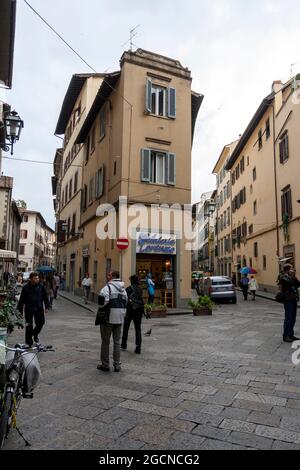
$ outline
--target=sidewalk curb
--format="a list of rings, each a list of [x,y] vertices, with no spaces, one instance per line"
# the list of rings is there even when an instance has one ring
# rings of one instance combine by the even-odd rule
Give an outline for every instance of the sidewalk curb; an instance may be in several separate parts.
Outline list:
[[[80,302],[73,299],[68,296],[63,295],[60,291],[58,294],[61,298],[62,298],[69,301],[74,304],[94,314],[96,314],[96,311],[93,310]],[[184,311],[180,312],[168,313],[168,316],[176,316],[187,315],[191,315],[194,313],[191,311]],[[97,308],[97,306],[95,303],[95,307]]]
[[[69,301],[74,304],[81,307],[82,308],[94,314],[96,313],[95,311],[83,304],[78,301],[74,300],[71,298],[62,294],[59,291],[58,295],[64,299]]]
[[[262,294],[264,293],[256,293],[256,297],[262,298],[268,300],[272,301],[278,304],[275,299],[275,294],[273,299],[272,297]],[[242,290],[238,288],[235,290],[237,290],[242,293]],[[298,308],[300,308],[300,304],[298,302]]]

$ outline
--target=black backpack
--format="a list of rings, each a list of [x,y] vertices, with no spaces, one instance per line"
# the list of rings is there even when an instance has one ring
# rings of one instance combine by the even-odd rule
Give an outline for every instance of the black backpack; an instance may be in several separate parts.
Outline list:
[[[144,302],[142,296],[142,291],[140,287],[138,286],[131,286],[131,292],[128,297],[128,304],[133,310],[137,310],[143,308],[144,306]]]

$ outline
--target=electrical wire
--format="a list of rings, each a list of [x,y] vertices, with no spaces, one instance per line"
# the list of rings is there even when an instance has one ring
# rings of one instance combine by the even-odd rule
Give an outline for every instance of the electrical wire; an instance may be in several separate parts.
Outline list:
[[[25,159],[13,157],[7,157],[3,156],[0,158],[5,159],[12,161],[17,161],[33,163],[40,164],[54,165],[54,162],[52,162],[36,160]],[[78,167],[82,168],[83,165],[70,164],[68,168],[72,166],[74,167]]]
[[[67,41],[41,16],[31,5],[27,0],[24,0],[25,4],[47,25],[63,42],[68,48],[72,50],[72,52],[76,54],[76,56],[80,58],[93,72],[97,74],[98,72],[91,66],[88,63]],[[111,90],[115,92],[122,97],[123,100],[133,109],[133,105],[115,88],[108,82],[104,79],[103,78],[103,83],[105,83],[109,88],[110,86]]]
[[[95,69],[90,65],[88,63],[69,43],[46,21],[30,4],[27,0],[24,0],[24,1],[31,10],[48,26],[64,43],[67,47],[71,49],[87,66],[94,72],[97,73]]]

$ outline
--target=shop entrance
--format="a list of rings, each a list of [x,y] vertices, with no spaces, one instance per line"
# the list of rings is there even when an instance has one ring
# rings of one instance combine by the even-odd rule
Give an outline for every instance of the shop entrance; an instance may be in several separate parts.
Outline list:
[[[144,301],[148,303],[148,297],[146,279],[148,273],[152,274],[153,281],[155,282],[155,295],[154,304],[166,304],[168,308],[174,308],[175,306],[176,264],[176,256],[157,254],[137,254],[136,261],[136,271],[141,283],[143,290]]]

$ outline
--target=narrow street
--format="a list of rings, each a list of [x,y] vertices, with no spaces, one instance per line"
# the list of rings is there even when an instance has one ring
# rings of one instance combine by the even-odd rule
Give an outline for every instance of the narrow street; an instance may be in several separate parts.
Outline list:
[[[271,301],[260,299],[255,303],[239,300],[237,305],[221,305],[211,318],[194,317],[190,315],[174,316],[163,319],[143,320],[142,356],[134,355],[133,326],[130,331],[128,351],[122,353],[122,373],[103,373],[96,369],[99,356],[99,330],[94,325],[94,315],[60,297],[47,318],[47,323],[40,338],[43,343],[52,344],[56,351],[40,355],[43,378],[33,400],[22,401],[18,416],[19,427],[33,447],[27,448],[14,429],[3,449],[95,449],[99,450],[124,449],[239,449],[243,448],[264,449],[300,449],[300,366],[293,366],[291,345],[282,343],[282,307]],[[12,342],[23,337],[23,332],[17,332]],[[151,328],[153,333],[148,337],[143,334]]]

